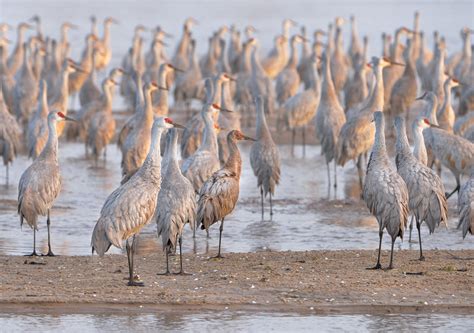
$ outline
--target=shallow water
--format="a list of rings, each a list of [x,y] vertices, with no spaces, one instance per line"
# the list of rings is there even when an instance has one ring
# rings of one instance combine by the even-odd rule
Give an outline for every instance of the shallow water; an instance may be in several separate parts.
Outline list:
[[[135,332],[147,332],[159,330],[161,332],[195,332],[199,331],[248,332],[295,332],[315,332],[316,326],[318,332],[408,332],[419,331],[442,332],[450,331],[455,332],[470,332],[474,324],[474,317],[466,315],[429,314],[358,315],[306,315],[275,313],[260,313],[224,310],[220,311],[193,313],[178,313],[123,315],[97,314],[25,315],[10,314],[6,313],[0,315],[0,324],[3,330],[10,332],[22,331],[49,332],[127,332],[131,330]]]
[[[250,167],[248,156],[250,146],[242,144],[243,166],[240,198],[236,210],[226,219],[223,240],[223,252],[244,252],[266,250],[373,249],[378,245],[377,225],[363,204],[358,203],[357,184],[353,167],[349,164],[345,170],[339,169],[339,185],[336,197],[348,201],[333,201],[334,195],[332,191],[328,199],[325,163],[319,153],[319,146],[307,146],[307,158],[301,158],[301,147],[295,147],[296,158],[291,158],[289,146],[280,146],[282,157],[282,178],[274,200],[274,218],[270,222],[267,209],[266,220],[261,221],[260,204],[260,195],[256,187],[256,180]],[[114,144],[109,146],[106,165],[93,166],[93,162],[84,158],[83,144],[61,142],[60,147],[60,164],[63,181],[63,189],[52,210],[52,242],[54,253],[64,255],[86,255],[91,253],[90,238],[101,208],[106,198],[120,183],[120,164],[121,154]],[[11,186],[7,189],[2,185],[0,207],[0,254],[24,254],[31,252],[33,233],[26,224],[20,229],[18,216],[16,212],[17,183],[21,174],[31,162],[20,156],[15,162],[10,174]],[[430,236],[426,227],[422,229],[425,249],[441,248],[446,249],[474,249],[474,243],[467,239],[463,241],[460,232],[454,228],[457,222],[454,217],[450,219],[448,229],[442,227]],[[183,241],[184,251],[203,253],[216,250],[218,243],[218,223],[210,229],[211,238],[207,240],[204,231],[198,230],[194,242],[190,229],[186,227]],[[155,224],[149,224],[141,234],[139,245],[142,252],[161,251],[161,240],[157,241]],[[47,236],[45,218],[40,218],[37,246],[42,252],[47,252]],[[409,244],[406,237],[403,243],[397,242],[400,248],[418,248],[418,244]],[[389,248],[389,241],[387,236],[383,247]],[[118,249],[112,248],[110,253],[119,253]],[[452,183],[450,176],[446,176],[448,184]],[[336,213],[341,206],[341,215]]]

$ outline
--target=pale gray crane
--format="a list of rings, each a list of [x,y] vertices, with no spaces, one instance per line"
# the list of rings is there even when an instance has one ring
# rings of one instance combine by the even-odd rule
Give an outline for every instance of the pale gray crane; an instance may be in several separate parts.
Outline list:
[[[437,124],[428,119],[432,128],[424,129],[423,134],[427,150],[433,155],[434,159],[439,161],[452,172],[456,180],[456,188],[446,197],[448,198],[457,191],[459,191],[460,185],[460,178],[461,174],[468,174],[474,165],[474,144],[459,136],[437,128]],[[437,101],[434,92],[427,92],[421,97],[426,101],[428,101],[428,108],[434,116],[436,118]]]
[[[17,27],[17,32],[16,45],[12,53],[8,59],[7,64],[10,71],[14,76],[20,68],[24,60],[25,56],[24,54],[25,50],[24,46],[25,40],[24,36],[27,29],[34,29],[30,24],[22,22]]]
[[[353,67],[363,61],[365,62],[365,56],[363,56],[364,50],[363,52],[363,47],[360,42],[359,37],[358,31],[356,23],[355,17],[356,16],[352,15],[350,16],[351,34],[349,48],[347,53],[350,58],[352,66]]]
[[[459,220],[458,229],[461,229],[463,237],[464,239],[468,231],[471,235],[474,234],[474,168],[471,168],[470,177],[466,182],[461,188],[459,193],[458,202]]]
[[[40,85],[40,90],[38,98],[38,106],[36,111],[31,118],[28,124],[26,136],[27,140],[27,153],[29,158],[35,159],[39,156],[47,142],[48,138],[48,119],[49,109],[47,101],[47,83],[45,80],[41,80]]]
[[[234,129],[241,130],[240,114],[236,112],[219,112],[218,121],[219,127],[220,129],[218,135],[218,145],[219,159],[222,166],[228,158],[229,152],[227,142],[227,135],[230,130]],[[235,110],[235,106],[231,95],[230,86],[230,82],[223,82],[222,89],[222,101],[221,105],[223,109],[228,110]]]
[[[78,71],[71,75],[69,79],[69,94],[73,95],[78,92],[88,77],[88,74],[92,69],[93,62],[92,58],[94,46],[94,43],[98,40],[95,34],[88,34],[85,39],[86,45],[84,50],[82,56],[79,66],[83,71]]]
[[[174,98],[176,104],[182,102],[186,103],[186,109],[190,109],[190,104],[192,99],[200,99],[202,94],[202,87],[201,83],[203,78],[198,62],[196,52],[196,42],[193,38],[189,44],[189,65],[187,70],[181,75],[177,76],[175,81]]]
[[[397,171],[404,181],[407,187],[409,196],[409,207],[416,220],[420,249],[420,260],[424,260],[420,229],[422,222],[425,222],[429,229],[430,234],[443,222],[447,225],[448,215],[447,217],[448,207],[443,184],[439,176],[431,169],[417,160],[410,150],[408,139],[406,134],[405,121],[402,117],[398,116],[395,119],[395,128],[397,133],[396,148],[396,159]]]
[[[79,91],[79,100],[81,108],[93,101],[96,101],[100,99],[101,93],[100,89],[96,83],[97,78],[96,71],[96,62],[98,50],[94,50],[92,57],[92,66],[87,78],[84,83],[81,87]]]
[[[449,77],[445,80],[443,90],[444,88],[444,101],[442,106],[438,109],[437,113],[437,117],[440,128],[445,130],[448,132],[453,133],[453,128],[455,121],[456,116],[452,106],[452,98],[451,89],[459,86],[459,82],[455,79]]]
[[[275,92],[271,78],[267,75],[260,62],[258,54],[258,44],[253,46],[251,61],[252,70],[252,74],[248,83],[252,97],[255,99],[259,96],[263,96],[265,101],[265,109],[269,115],[274,114]]]
[[[340,132],[340,136],[338,139],[337,164],[344,166],[347,161],[352,160],[356,161],[358,172],[360,187],[363,190],[362,156],[369,151],[373,144],[375,128],[373,122],[373,111],[383,110],[384,102],[384,84],[382,72],[384,68],[399,63],[390,62],[389,59],[373,57],[371,61],[371,65],[375,76],[375,86],[367,102],[364,102],[360,110],[354,112],[353,116],[348,117]]]
[[[198,149],[201,144],[202,134],[204,130],[204,122],[201,113],[196,113],[186,124],[184,132],[181,141],[181,157],[184,159],[190,156]],[[207,78],[205,82],[206,94],[205,104],[200,112],[206,112],[209,104],[215,104],[220,105],[222,98],[222,84],[227,81],[234,80],[232,77],[225,73],[220,73],[211,79]],[[219,114],[217,111],[213,116],[213,121],[217,123]],[[229,112],[234,111],[221,108],[222,111]]]
[[[35,15],[32,17],[27,21],[32,22],[35,24],[36,36],[40,41],[44,41],[43,29],[42,28],[41,19],[39,15]]]
[[[364,35],[363,42],[363,50],[361,54],[357,56],[357,62],[353,62],[354,72],[352,79],[348,80],[345,87],[344,99],[345,105],[346,115],[349,114],[349,110],[356,108],[360,108],[361,103],[367,99],[369,92],[367,81],[368,68],[370,68],[366,63],[368,48],[368,37]]]
[[[199,197],[197,205],[197,215],[196,219],[197,227],[201,226],[201,229],[208,231],[210,226],[219,221],[221,221],[219,232],[219,249],[216,258],[222,258],[221,251],[221,246],[223,227],[225,217],[231,213],[234,209],[239,197],[240,179],[242,163],[240,153],[237,145],[237,141],[244,140],[256,141],[237,130],[234,130],[228,133],[228,142],[230,153],[229,158],[221,169],[217,171],[204,183],[199,192]]]
[[[48,87],[48,100],[51,100],[56,92],[59,88],[59,82],[61,78],[60,72],[61,72],[62,65],[64,62],[59,58],[58,47],[57,41],[53,39],[52,41],[48,43],[51,50],[47,55],[46,62],[43,75],[46,80]]]
[[[146,54],[145,59],[145,64],[146,66],[144,76],[145,82],[152,81],[158,82],[159,78],[160,66],[166,62],[162,59],[161,55],[166,44],[161,39],[156,39],[152,41],[150,51]]]
[[[422,164],[426,166],[428,165],[428,157],[426,148],[424,140],[423,131],[426,128],[430,127],[429,119],[427,122],[424,117],[419,117],[414,120],[413,126],[413,133],[414,143],[413,154],[418,161]]]
[[[291,53],[290,58],[284,69],[277,75],[276,80],[276,84],[275,88],[276,92],[276,97],[279,104],[283,104],[287,99],[295,95],[299,88],[301,81],[297,69],[298,55],[297,48],[298,44],[306,41],[302,36],[298,35],[292,36],[290,44],[291,48]]]
[[[390,58],[390,51],[391,35],[384,32],[383,32],[381,36],[382,38],[382,57],[386,58]]]
[[[152,40],[149,51],[145,55],[145,64],[148,69],[153,68],[153,71],[157,71],[160,65],[165,62],[169,62],[167,57],[165,53],[164,47],[168,46],[164,41],[164,37],[172,38],[173,36],[164,31],[161,26],[157,26],[156,28],[151,30],[152,36]],[[169,80],[168,82],[170,86],[173,80]]]
[[[152,95],[152,99],[153,109],[156,116],[167,116],[169,108],[168,97],[169,92],[168,89],[169,87],[167,83],[168,79],[170,73],[175,72],[183,72],[183,70],[177,68],[171,64],[165,63],[160,66],[158,77],[158,86],[162,87],[166,87],[166,89],[159,89]]]
[[[122,67],[126,73],[130,74],[122,79],[120,87],[120,94],[125,98],[127,105],[133,109],[135,107],[136,95],[137,92],[140,92],[141,88],[137,90],[135,89],[136,77],[138,74],[142,75],[145,69],[145,66],[142,67],[141,60],[142,60],[141,51],[143,42],[143,38],[139,34],[147,29],[143,26],[139,25],[135,27],[135,31],[134,36],[132,41],[132,45],[127,53],[122,60]]]
[[[61,33],[60,31],[61,36],[59,41],[58,44],[58,51],[59,57],[61,62],[68,58],[68,56],[67,51],[70,45],[70,43],[68,35],[70,29],[77,30],[79,27],[76,25],[69,22],[64,22],[61,26]]]
[[[296,128],[301,127],[303,136],[303,153],[305,153],[305,130],[307,125],[313,120],[316,115],[320,101],[321,95],[321,83],[317,69],[317,63],[313,61],[312,68],[312,82],[310,87],[288,99],[281,107],[283,115],[283,121],[292,131],[292,154],[294,151],[294,147]]]
[[[92,252],[96,251],[99,256],[103,256],[112,245],[123,250],[122,243],[125,239],[129,270],[129,279],[128,286],[144,286],[138,275],[134,275],[134,256],[136,251],[137,237],[142,228],[150,222],[156,209],[161,183],[161,165],[160,142],[163,131],[176,125],[171,119],[160,117],[154,121],[152,129],[150,150],[145,161],[139,170],[126,182],[109,195],[101,209],[100,216],[95,226],[91,240]]]
[[[0,80],[0,154],[3,158],[3,162],[6,168],[6,184],[8,187],[9,181],[9,164],[12,163],[15,158],[21,147],[21,130],[15,118],[11,115],[5,102],[4,101],[2,89]]]
[[[15,86],[13,92],[13,97],[14,113],[19,121],[21,123],[26,124],[37,102],[38,90],[38,83],[32,71],[29,57],[28,56],[27,45],[25,42],[23,45],[24,50],[23,53],[23,64],[18,72]]]
[[[341,26],[344,21],[342,18],[336,18],[336,30],[334,48],[330,45],[330,50],[334,50],[333,54],[331,56],[331,71],[334,87],[339,98],[341,92],[342,92],[346,83],[350,66],[347,56],[343,48],[342,31]]]
[[[54,201],[60,193],[61,187],[61,179],[58,158],[58,136],[56,130],[56,126],[57,122],[67,120],[74,120],[59,112],[53,111],[48,114],[48,140],[42,152],[23,173],[19,181],[18,194],[18,213],[20,216],[20,223],[23,224],[25,219],[34,232],[33,247],[32,256],[36,256],[36,235],[38,215],[47,216],[48,242],[48,251],[47,256],[55,256],[51,249],[50,226],[50,211]]]
[[[211,105],[205,105],[206,111],[201,112],[205,126],[202,143],[198,149],[190,156],[183,161],[181,168],[183,174],[192,184],[196,193],[199,193],[200,188],[215,171],[219,170],[220,166],[218,151],[217,137],[216,128],[219,129],[219,127],[213,118],[214,114],[218,113],[221,108],[218,104],[213,104]]]
[[[286,49],[288,42],[284,35],[277,35],[274,40],[274,48],[270,52],[266,58],[262,60],[262,67],[270,79],[274,79],[286,65],[288,63],[284,60],[288,58]]]
[[[393,169],[387,153],[385,141],[385,124],[382,112],[377,111],[373,114],[376,130],[374,143],[367,168],[367,172],[363,190],[363,197],[370,211],[376,218],[379,225],[379,247],[377,263],[372,269],[381,269],[380,258],[383,232],[386,228],[392,240],[390,262],[388,269],[393,269],[393,258],[394,244],[397,237],[403,238],[404,229],[406,228],[409,211],[409,195],[407,186],[400,175]]]
[[[405,61],[405,68],[403,74],[394,84],[391,93],[389,110],[390,120],[399,115],[403,115],[408,122],[409,117],[408,110],[417,97],[417,81],[416,64],[415,64],[413,39],[407,39],[407,44],[403,54]]]
[[[98,50],[96,62],[96,68],[99,70],[105,69],[109,64],[112,57],[112,49],[110,43],[110,29],[112,24],[118,24],[118,21],[113,18],[109,17],[104,20],[103,27],[103,34],[102,38],[96,41],[93,47]]]
[[[153,219],[157,224],[157,229],[158,237],[161,236],[163,249],[166,255],[166,270],[165,274],[170,274],[169,268],[168,257],[169,253],[175,253],[177,244],[179,243],[180,253],[180,271],[178,274],[184,275],[182,259],[182,234],[188,222],[194,234],[196,226],[195,224],[196,212],[196,195],[193,187],[191,183],[181,172],[177,158],[178,146],[178,131],[175,129],[169,129],[166,139],[166,146],[162,166],[162,179],[161,188],[159,193],[157,207]]]
[[[104,108],[99,110],[91,116],[86,139],[86,146],[91,147],[92,149],[92,154],[95,160],[96,166],[99,157],[104,150],[104,161],[106,158],[107,146],[111,141],[115,134],[116,123],[112,113],[112,103],[107,103]],[[103,90],[107,89],[107,93],[111,96],[113,95],[113,90],[115,85],[119,85],[110,76],[106,81],[106,86]]]
[[[151,93],[158,88],[155,83],[151,82],[146,84],[144,90],[145,101],[144,105],[140,111],[136,113],[136,117],[134,123],[121,147],[122,153],[122,159],[121,163],[122,171],[122,184],[128,181],[137,171],[141,167],[145,160],[149,151],[151,143],[151,135],[150,135],[153,123],[153,111],[151,99]]]
[[[321,36],[327,35],[325,34],[327,33],[319,29],[314,32],[314,41],[312,45],[311,53],[305,57],[303,53],[303,55],[298,66],[298,72],[302,82],[304,83],[304,89],[308,89],[311,86],[313,78],[313,74],[312,70],[313,62],[317,62],[322,55],[324,43],[320,40]],[[306,41],[303,45],[309,44]]]
[[[337,187],[337,150],[341,129],[346,121],[344,110],[339,101],[338,97],[338,93],[333,82],[332,75],[331,57],[330,55],[331,51],[328,46],[324,55],[323,78],[321,92],[321,98],[316,115],[315,122],[317,133],[321,146],[321,152],[325,157],[327,167],[328,179],[328,189],[331,185],[330,174],[330,162],[334,160],[334,187]]]
[[[256,142],[252,145],[250,153],[250,161],[254,174],[257,178],[257,185],[260,189],[262,214],[262,221],[264,218],[264,199],[269,193],[270,209],[270,217],[273,216],[272,196],[274,195],[275,189],[280,180],[280,158],[279,151],[273,140],[267,124],[264,109],[264,101],[262,97],[258,97],[256,100],[257,121],[256,126]]]
[[[457,117],[453,127],[455,135],[456,134],[462,136],[464,136],[465,132],[470,128],[474,127],[474,112],[472,111],[462,116]]]
[[[251,38],[243,44],[239,63],[240,67],[237,76],[236,85],[235,100],[238,105],[243,107],[243,111],[247,109],[252,102],[252,94],[250,85],[250,81],[252,76],[252,72],[251,55],[254,45],[256,45],[257,41],[255,38]]]
[[[438,105],[443,105],[445,96],[444,91],[444,84],[446,80],[447,76],[445,66],[445,62],[446,48],[444,40],[440,40],[437,44],[437,50],[435,58],[434,68],[434,72],[432,78],[432,87],[431,91],[433,91],[437,98]]]
[[[181,38],[178,44],[174,55],[172,61],[173,65],[184,70],[187,70],[189,66],[189,45],[192,38],[192,34],[191,29],[193,25],[197,25],[198,21],[191,17],[185,20],[183,27],[183,33]]]
[[[15,79],[12,71],[8,68],[6,54],[7,56],[7,50],[4,46],[0,46],[0,82],[1,82],[4,101],[10,111],[10,112],[14,112],[14,95],[13,93],[15,85]]]

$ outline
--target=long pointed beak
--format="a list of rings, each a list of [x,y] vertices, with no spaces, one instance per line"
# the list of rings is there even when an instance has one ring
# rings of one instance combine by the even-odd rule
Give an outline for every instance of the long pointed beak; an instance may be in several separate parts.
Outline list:
[[[415,100],[421,100],[425,98],[423,97],[425,97],[427,93],[425,92],[424,94],[416,98]]]
[[[234,81],[235,83],[236,79],[231,76],[226,74],[225,77],[231,81]]]
[[[180,129],[186,129],[186,127],[180,124],[174,123],[173,121],[173,126]]]
[[[430,123],[430,127],[436,128],[440,128],[440,126],[439,125],[431,124]]]
[[[236,111],[234,111],[229,109],[221,108],[220,107],[220,111],[221,111],[232,113]]]
[[[253,142],[258,141],[256,139],[243,135],[243,139],[246,140],[251,141],[255,141]]]
[[[176,67],[173,65],[170,66],[176,71],[179,72],[183,72],[184,74],[185,71]]]
[[[400,63],[392,61],[390,61],[391,66],[392,65],[405,66],[407,65]]]
[[[77,122],[77,120],[68,116],[65,115],[64,118],[64,120],[69,121]]]

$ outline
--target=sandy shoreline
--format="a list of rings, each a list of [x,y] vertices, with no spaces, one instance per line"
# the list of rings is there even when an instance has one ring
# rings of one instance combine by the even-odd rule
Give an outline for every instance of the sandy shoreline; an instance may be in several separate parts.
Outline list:
[[[397,251],[395,255],[395,269],[388,271],[365,270],[376,262],[376,251],[321,251],[285,252],[229,253],[221,260],[210,259],[206,256],[185,254],[185,270],[193,274],[186,276],[157,276],[164,268],[164,258],[159,254],[138,256],[136,260],[138,273],[145,282],[145,287],[127,287],[125,278],[127,272],[126,257],[121,255],[108,255],[102,258],[86,256],[60,256],[52,258],[44,257],[0,256],[1,275],[0,280],[0,312],[62,312],[71,313],[119,312],[124,309],[135,309],[139,311],[200,311],[222,309],[297,312],[314,311],[322,313],[388,313],[397,312],[410,313],[427,312],[474,313],[474,250],[451,251],[439,250],[425,251],[426,262],[418,262],[418,251]],[[178,257],[171,257],[172,272],[178,269]],[[388,266],[388,251],[383,251],[382,266]]]

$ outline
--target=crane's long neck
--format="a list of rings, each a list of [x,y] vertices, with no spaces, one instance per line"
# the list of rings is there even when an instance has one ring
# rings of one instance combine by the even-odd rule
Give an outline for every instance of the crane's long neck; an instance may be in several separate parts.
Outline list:
[[[108,46],[110,43],[110,24],[106,23],[104,23],[104,32],[102,40],[103,43]]]
[[[395,39],[391,50],[391,57],[393,61],[395,61],[400,62],[402,57],[401,39],[402,31],[400,30],[398,30],[395,35]]]
[[[233,171],[236,174],[237,178],[240,178],[241,172],[241,166],[242,162],[239,149],[238,148],[235,139],[229,135],[227,138],[227,141],[229,149],[229,155],[228,159],[222,168]]]
[[[105,105],[105,109],[107,110],[111,110],[112,108],[112,92],[113,86],[104,86],[103,88]]]
[[[228,110],[234,110],[234,105],[232,97],[230,90],[230,84],[231,83],[227,82],[222,85],[222,107]]]
[[[452,100],[451,87],[452,89],[451,83],[451,79],[447,79],[444,84],[443,88],[444,92],[444,101],[442,106],[440,110],[444,110],[445,111],[451,106]]]
[[[465,34],[463,44],[463,56],[464,60],[470,60],[471,58],[472,53],[471,46],[471,34],[468,30]]]
[[[176,53],[181,55],[184,56],[185,56],[188,48],[189,37],[189,33],[186,28],[186,25],[184,28],[182,37],[178,45]]]
[[[143,92],[142,79],[140,73],[136,72],[136,96],[135,107],[137,110],[144,106],[145,100],[145,98]]]
[[[60,103],[64,106],[63,111],[67,111],[68,104],[69,80],[69,73],[67,69],[64,69],[62,73],[61,80],[61,87],[59,95],[57,97],[56,102]]]
[[[242,56],[241,55],[242,58],[240,71],[244,73],[249,73],[252,71],[251,60],[251,54],[252,48],[248,45],[247,44],[244,48],[244,50]]]
[[[166,166],[166,170],[162,170],[165,172],[163,173],[172,174],[180,171],[179,163],[178,161],[177,154],[178,150],[177,146],[178,138],[178,134],[176,129],[170,129],[169,132],[168,137],[166,141],[166,149],[163,163],[162,164]]]
[[[205,126],[204,132],[203,135],[203,141],[199,149],[217,153],[218,151],[217,141],[217,137],[216,133],[214,129],[214,121],[211,117],[210,112],[206,111],[203,111],[202,115],[204,120]]]
[[[159,184],[161,181],[161,150],[160,146],[161,142],[161,138],[164,128],[157,126],[152,126],[152,136],[150,148],[149,152],[140,170],[141,173],[146,175],[146,177],[151,179],[152,182]]]
[[[25,46],[23,49],[23,74],[26,75],[32,76],[33,74],[31,66],[29,57],[28,56],[27,48]]]
[[[296,68],[298,60],[298,54],[296,44],[296,42],[292,42],[291,45],[291,52],[290,59],[287,65],[288,68]]]
[[[388,161],[388,155],[386,150],[385,135],[385,126],[384,119],[381,117],[376,119],[376,130],[374,144],[372,149],[372,153],[371,158],[372,156],[375,160],[384,161]]]
[[[214,81],[214,85],[212,101],[213,104],[217,104],[221,103],[222,95],[222,81],[218,76]]]
[[[319,90],[321,85],[319,75],[318,69],[316,63],[312,63],[314,64],[311,67],[312,73],[311,80],[311,84],[310,89],[311,89],[316,92]]]
[[[321,97],[325,99],[331,103],[338,103],[338,98],[335,89],[334,84],[332,79],[330,63],[330,49],[328,48],[325,53],[323,73],[323,79]]]
[[[413,155],[422,163],[424,164],[427,160],[427,152],[424,139],[423,132],[423,128],[415,123],[413,127],[414,145]]]
[[[40,101],[38,109],[38,115],[42,118],[46,118],[49,112],[48,106],[47,95],[47,89],[44,85],[40,86],[42,87],[40,93]]]
[[[45,159],[52,160],[58,163],[57,153],[58,151],[58,141],[56,125],[56,119],[52,118],[48,118],[48,130],[49,130],[47,142],[45,146],[42,151],[38,157],[38,159]]]
[[[406,132],[406,127],[404,122],[403,121],[396,124],[397,137],[396,138],[396,151],[397,155],[408,156],[412,155],[411,154],[411,153]]]
[[[152,122],[153,124],[153,119],[154,115],[152,101],[152,91],[147,89],[145,92],[145,100],[143,110],[144,110],[143,117],[144,121],[151,126]]]
[[[24,30],[20,28],[19,28],[17,32],[17,46],[20,50],[21,49],[24,42]]]
[[[343,46],[342,33],[341,28],[337,27],[336,29],[335,42],[335,49],[334,49],[336,54],[342,54],[343,52]]]
[[[62,45],[66,45],[68,42],[68,29],[65,27],[64,26],[61,30],[61,36],[60,41]]]
[[[445,64],[444,66],[445,61],[445,57],[444,50],[440,48],[438,51],[437,56],[438,54],[435,70],[435,74],[434,91],[437,97],[440,104],[444,102],[444,93],[443,86],[445,78]]]
[[[264,111],[264,106],[263,99],[262,101],[258,101],[257,110],[257,117],[256,126],[257,140],[259,140],[266,137],[271,138],[270,132],[268,128]]]
[[[358,48],[359,46],[358,34],[357,27],[355,20],[352,20],[351,23],[351,47],[354,48]]]
[[[374,70],[375,78],[375,85],[373,93],[372,91],[371,99],[368,105],[372,112],[379,111],[383,110],[384,106],[384,93],[383,74],[383,70],[382,66],[377,65]]]

